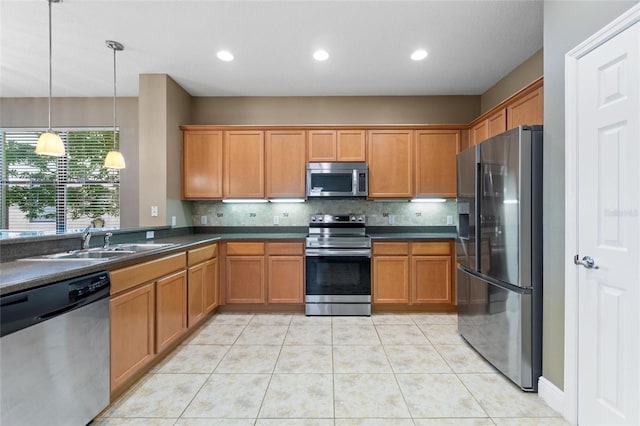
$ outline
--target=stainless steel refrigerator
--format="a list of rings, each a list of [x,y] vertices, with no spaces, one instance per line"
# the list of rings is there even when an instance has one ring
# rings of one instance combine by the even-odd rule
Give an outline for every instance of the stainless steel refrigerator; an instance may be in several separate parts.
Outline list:
[[[463,338],[496,368],[526,391],[537,391],[537,382],[541,374],[542,270],[542,126],[519,126],[458,153],[457,162],[457,199],[458,221],[457,258],[459,265],[457,272],[458,329]]]

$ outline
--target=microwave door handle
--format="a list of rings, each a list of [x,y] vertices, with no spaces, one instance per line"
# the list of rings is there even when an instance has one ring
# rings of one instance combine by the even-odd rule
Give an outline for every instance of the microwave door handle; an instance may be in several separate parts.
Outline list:
[[[357,196],[358,188],[358,170],[356,169],[355,168],[352,172],[352,194],[353,196]]]

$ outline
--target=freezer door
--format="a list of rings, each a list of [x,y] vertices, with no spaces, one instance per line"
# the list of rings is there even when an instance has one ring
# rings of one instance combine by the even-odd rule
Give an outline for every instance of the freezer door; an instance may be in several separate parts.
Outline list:
[[[477,266],[476,247],[476,203],[477,189],[476,180],[478,163],[477,156],[477,145],[465,150],[458,154],[457,159],[457,205],[458,221],[456,249],[457,261],[466,268],[472,270],[476,270]]]
[[[489,277],[521,287],[531,287],[531,176],[530,131],[516,128],[480,143],[480,163],[479,168],[480,198],[479,238],[480,272]]]
[[[461,336],[495,367],[524,390],[537,391],[537,380],[541,373],[540,356],[540,347],[533,335],[532,297],[530,292],[524,289],[512,290],[483,280],[459,268],[457,272],[458,294],[458,329]],[[540,315],[535,315],[536,321]]]

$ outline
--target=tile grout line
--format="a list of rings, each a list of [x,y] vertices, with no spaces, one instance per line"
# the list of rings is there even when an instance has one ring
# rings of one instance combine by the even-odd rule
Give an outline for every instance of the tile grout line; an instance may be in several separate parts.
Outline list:
[[[254,425],[256,424],[260,418],[260,414],[262,409],[268,392],[279,360],[282,352],[287,335],[291,326],[292,318],[291,317],[287,326],[287,329],[283,337],[278,355],[271,371],[267,385],[259,407],[257,411],[255,420]]]
[[[194,394],[189,402],[182,411],[176,420],[175,424],[181,419],[182,419],[184,414],[197,396],[211,378],[218,367],[222,361],[227,355],[239,337],[246,328],[247,325],[245,325],[234,341],[227,349],[225,353],[218,361],[216,365],[208,375],[206,379],[203,383]],[[208,326],[213,323],[214,314],[204,327]],[[202,331],[201,327],[198,331]]]

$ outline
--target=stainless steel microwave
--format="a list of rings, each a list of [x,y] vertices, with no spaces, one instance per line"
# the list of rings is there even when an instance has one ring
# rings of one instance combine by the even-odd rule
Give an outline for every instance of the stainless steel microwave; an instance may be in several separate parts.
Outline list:
[[[350,198],[361,197],[366,197],[368,194],[368,166],[366,162],[325,162],[321,163],[313,162],[307,163],[307,177],[306,181],[308,198],[327,197],[346,197]]]

